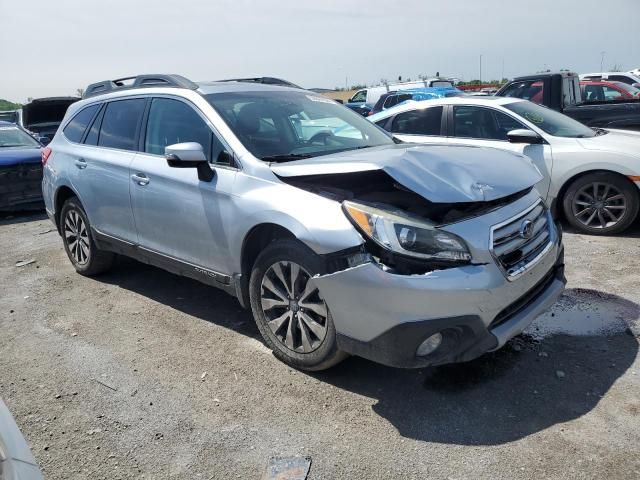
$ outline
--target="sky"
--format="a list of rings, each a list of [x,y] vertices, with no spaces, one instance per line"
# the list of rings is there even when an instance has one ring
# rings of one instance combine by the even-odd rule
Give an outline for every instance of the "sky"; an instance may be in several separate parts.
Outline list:
[[[529,74],[545,69],[567,68],[582,73],[599,70],[603,54],[605,71],[616,65],[626,70],[640,67],[640,0],[435,0],[254,0],[155,0],[0,0],[0,98],[21,102],[33,97],[72,95],[92,82],[145,73],[177,73],[197,81],[249,76],[277,76],[308,88],[380,83],[381,79],[391,80],[437,73],[468,80],[479,77],[482,54],[482,80]]]

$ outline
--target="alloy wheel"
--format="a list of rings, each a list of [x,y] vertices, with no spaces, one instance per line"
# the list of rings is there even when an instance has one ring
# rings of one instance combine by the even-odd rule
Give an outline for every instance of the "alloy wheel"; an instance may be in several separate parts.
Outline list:
[[[276,338],[289,349],[301,353],[309,353],[319,348],[327,334],[328,312],[327,307],[312,279],[311,275],[298,264],[288,261],[279,261],[268,268],[263,277],[261,284],[261,306],[268,326]]]
[[[81,215],[75,209],[71,209],[67,212],[64,224],[64,234],[68,249],[75,262],[80,265],[84,265],[88,262],[90,253],[90,243],[87,229]]]
[[[576,192],[572,204],[573,217],[588,228],[597,229],[604,229],[613,227],[624,217],[627,210],[627,203],[625,195],[617,188],[613,184],[605,183],[595,182],[586,185]]]

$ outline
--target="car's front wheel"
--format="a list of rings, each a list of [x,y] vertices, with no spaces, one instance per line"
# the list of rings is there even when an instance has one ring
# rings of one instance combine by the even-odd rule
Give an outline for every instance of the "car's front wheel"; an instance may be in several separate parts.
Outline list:
[[[88,218],[80,202],[75,196],[67,200],[62,207],[60,219],[60,230],[63,240],[64,247],[69,259],[78,273],[88,276],[96,275],[106,271],[112,266],[115,254],[98,249],[93,238]]]
[[[636,219],[640,205],[640,196],[637,188],[628,180],[617,174],[605,172],[595,172],[578,178],[570,184],[563,198],[563,208],[566,219],[574,227],[581,232],[590,234],[601,235],[613,234],[621,232],[628,228]]]
[[[337,348],[336,331],[331,314],[320,292],[312,279],[321,269],[321,260],[315,253],[296,240],[284,240],[271,243],[257,258],[252,271],[249,285],[252,311],[257,325],[266,343],[273,351],[275,356],[293,367],[306,370],[324,370],[336,364],[347,356]]]

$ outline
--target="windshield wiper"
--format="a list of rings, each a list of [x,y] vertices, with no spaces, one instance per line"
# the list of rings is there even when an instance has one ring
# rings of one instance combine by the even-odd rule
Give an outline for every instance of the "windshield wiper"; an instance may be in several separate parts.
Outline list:
[[[276,162],[293,161],[303,159],[311,158],[313,156],[309,154],[283,154],[279,155],[272,155],[268,156],[260,157],[262,161],[272,161]]]
[[[359,150],[362,149],[371,148],[375,146],[369,145],[363,145],[365,146],[360,146],[348,148],[346,150],[342,150],[345,151]]]

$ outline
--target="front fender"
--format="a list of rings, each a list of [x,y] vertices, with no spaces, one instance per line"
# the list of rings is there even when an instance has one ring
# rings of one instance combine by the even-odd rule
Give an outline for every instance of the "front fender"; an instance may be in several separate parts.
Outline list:
[[[549,194],[550,198],[556,198],[561,190],[572,178],[585,173],[596,171],[606,171],[620,174],[625,177],[640,175],[640,160],[630,156],[622,155],[616,155],[616,159],[607,159],[607,161],[587,161],[583,163],[573,162],[573,167],[565,170],[561,173],[556,171],[558,174],[552,181],[552,185]],[[604,152],[592,152],[602,155],[611,155],[610,153]]]
[[[227,222],[228,228],[228,238],[234,271],[239,272],[241,268],[240,262],[243,244],[246,237],[253,228],[262,224],[274,224],[286,229],[315,252],[319,254],[327,254],[360,245],[365,242],[344,214],[340,203],[283,183],[266,181],[254,177],[245,179],[233,197],[233,212]]]

